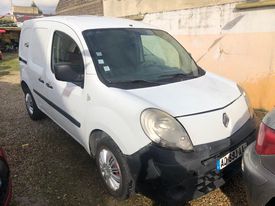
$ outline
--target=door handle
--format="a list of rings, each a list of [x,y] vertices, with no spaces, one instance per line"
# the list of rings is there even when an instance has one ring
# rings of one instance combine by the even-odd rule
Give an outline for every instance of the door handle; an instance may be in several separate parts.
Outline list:
[[[40,77],[38,80],[38,81],[44,84],[44,79],[43,81]]]
[[[46,86],[51,89],[53,89],[53,87],[48,83],[46,83]]]

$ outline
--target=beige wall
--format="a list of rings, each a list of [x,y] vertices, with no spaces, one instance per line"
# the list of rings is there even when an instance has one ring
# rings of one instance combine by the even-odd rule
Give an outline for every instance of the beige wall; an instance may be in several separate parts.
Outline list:
[[[275,32],[270,33],[264,32],[259,32],[255,33],[243,33],[223,35],[177,35],[176,38],[184,45],[186,49],[190,51],[195,59],[198,60],[199,65],[207,70],[228,78],[237,82],[243,87],[250,97],[253,107],[270,110],[271,108],[275,107],[275,54],[274,50],[275,46]],[[212,46],[217,39],[222,39],[216,45]]]
[[[145,15],[144,22],[148,23],[168,31],[177,38],[186,49],[191,52],[195,60],[197,60],[198,64],[207,70],[226,77],[239,83],[247,92],[254,108],[258,108],[270,110],[275,106],[275,11],[274,7],[262,9],[258,9],[243,11],[235,11],[235,3],[222,5],[167,12],[162,12],[149,14]]]
[[[241,1],[243,0],[103,0],[104,15],[106,16],[110,16],[121,17],[130,16],[140,14],[152,13],[159,12],[177,10],[192,8],[202,7],[212,5],[222,4]]]

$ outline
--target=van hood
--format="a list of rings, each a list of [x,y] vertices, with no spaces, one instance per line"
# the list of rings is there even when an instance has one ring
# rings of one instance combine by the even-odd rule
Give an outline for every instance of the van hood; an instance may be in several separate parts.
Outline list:
[[[219,109],[224,107],[228,105],[237,99],[241,94],[237,86],[234,82],[228,80],[208,72],[207,71],[205,75],[197,78],[169,84],[153,87],[139,89],[127,90],[130,94],[142,99],[156,108],[162,109],[170,114],[175,117],[194,114]]]

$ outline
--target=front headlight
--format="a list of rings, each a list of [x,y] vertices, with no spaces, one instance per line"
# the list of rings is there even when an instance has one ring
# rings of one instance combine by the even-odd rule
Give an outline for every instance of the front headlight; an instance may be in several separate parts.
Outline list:
[[[151,108],[143,111],[141,115],[141,125],[146,135],[154,142],[164,147],[173,148],[179,148],[186,151],[189,151],[193,150],[193,146],[188,134],[184,128],[175,118],[164,112],[160,110]]]
[[[239,90],[242,95],[244,95],[245,100],[248,107],[249,113],[250,113],[250,117],[253,118],[254,112],[254,111],[251,105],[250,100],[248,96],[244,90],[243,88],[238,85],[237,85]]]

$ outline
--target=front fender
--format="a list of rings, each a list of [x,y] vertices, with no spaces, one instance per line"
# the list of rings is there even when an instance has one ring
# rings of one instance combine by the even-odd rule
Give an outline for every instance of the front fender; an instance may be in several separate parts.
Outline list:
[[[88,127],[86,135],[85,144],[89,147],[89,140],[91,132],[95,130],[100,130],[108,134],[118,146],[122,152],[122,153],[126,155],[130,155],[147,145],[151,142],[147,136],[144,133],[139,122],[140,114],[136,113],[136,114],[129,112],[119,113],[109,108],[103,107],[95,107],[89,111],[89,116],[99,117],[97,118],[92,118],[92,121],[89,122],[90,127]]]

